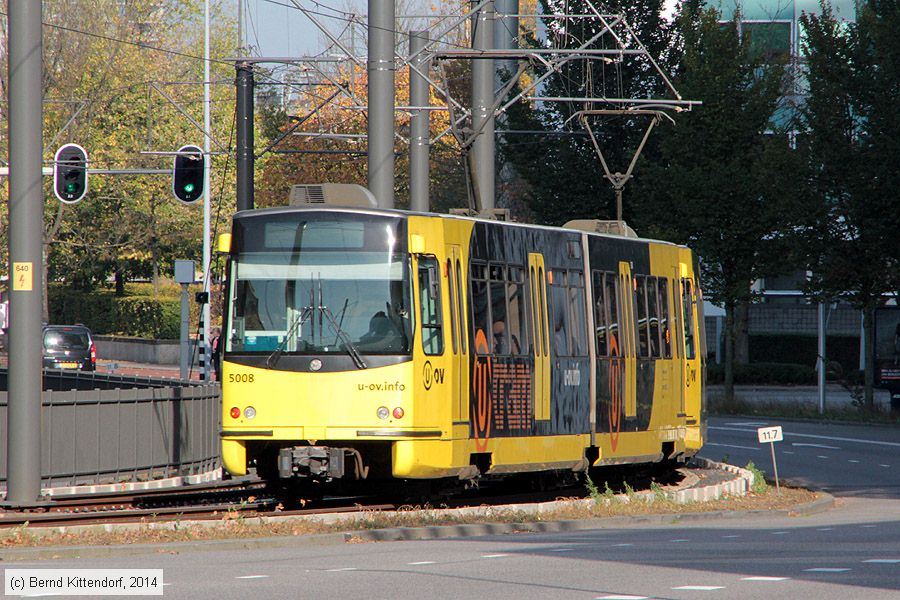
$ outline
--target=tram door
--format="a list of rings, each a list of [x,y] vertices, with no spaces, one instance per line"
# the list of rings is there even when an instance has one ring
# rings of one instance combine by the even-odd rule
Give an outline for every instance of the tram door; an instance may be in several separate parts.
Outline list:
[[[682,419],[686,416],[685,409],[685,396],[684,385],[685,381],[684,342],[684,321],[682,297],[681,272],[677,266],[674,270],[674,285],[671,285],[670,298],[668,298],[672,311],[673,326],[672,354],[675,365],[673,372],[673,386],[679,402],[677,418]]]
[[[468,369],[467,350],[466,297],[463,287],[464,276],[460,245],[448,245],[446,247],[446,261],[444,268],[447,289],[449,320],[448,319],[451,347],[449,371],[450,392],[453,399],[453,416],[454,425],[465,425],[468,436],[468,412],[469,402],[467,373]]]
[[[621,308],[620,317],[620,342],[622,346],[622,355],[625,359],[625,408],[624,415],[625,419],[636,417],[636,336],[638,324],[636,320],[635,292],[636,284],[632,276],[630,263],[622,260],[619,264],[619,304]]]
[[[689,425],[695,423],[700,417],[701,386],[700,375],[700,362],[698,348],[699,340],[697,321],[698,314],[697,305],[698,296],[693,280],[688,272],[687,265],[681,263],[680,295],[679,302],[683,319],[683,345],[682,350],[684,359],[683,366],[684,380],[682,410],[688,420]]]
[[[528,253],[529,267],[528,277],[529,283],[531,332],[531,351],[534,362],[533,381],[533,412],[535,420],[549,420],[551,416],[550,411],[550,369],[549,336],[546,293],[547,293],[546,274],[543,257],[540,253]]]

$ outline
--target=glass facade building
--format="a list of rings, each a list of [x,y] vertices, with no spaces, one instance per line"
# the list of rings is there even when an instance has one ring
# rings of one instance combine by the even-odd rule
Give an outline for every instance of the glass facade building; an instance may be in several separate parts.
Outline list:
[[[720,11],[723,21],[732,21],[738,9],[741,17],[739,23],[741,31],[752,34],[752,44],[764,50],[778,54],[787,53],[795,57],[802,56],[802,46],[801,42],[803,34],[800,18],[803,13],[818,14],[822,11],[818,0],[711,0],[708,5]],[[856,20],[856,0],[832,0],[830,3],[837,19],[851,22]]]

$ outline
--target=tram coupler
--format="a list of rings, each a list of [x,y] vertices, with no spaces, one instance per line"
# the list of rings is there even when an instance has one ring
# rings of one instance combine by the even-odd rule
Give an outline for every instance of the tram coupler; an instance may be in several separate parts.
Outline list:
[[[283,448],[279,451],[278,462],[278,470],[280,478],[308,478],[326,481],[343,477],[345,472],[344,465],[345,450],[341,448],[336,448],[316,446],[298,446],[296,447]]]

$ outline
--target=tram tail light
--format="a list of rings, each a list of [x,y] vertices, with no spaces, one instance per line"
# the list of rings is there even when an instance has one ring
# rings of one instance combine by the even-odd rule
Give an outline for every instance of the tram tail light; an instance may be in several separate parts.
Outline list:
[[[395,419],[400,419],[405,415],[404,411],[402,407],[395,407],[393,411],[393,415]]]
[[[231,418],[236,419],[240,417],[241,413],[240,409],[237,407],[232,407],[230,410],[230,414]]]

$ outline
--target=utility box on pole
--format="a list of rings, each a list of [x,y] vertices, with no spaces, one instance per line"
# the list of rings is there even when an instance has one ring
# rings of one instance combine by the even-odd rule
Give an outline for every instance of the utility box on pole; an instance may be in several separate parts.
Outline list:
[[[181,316],[180,339],[180,379],[187,380],[189,376],[190,354],[189,325],[189,293],[188,289],[189,285],[195,283],[195,264],[193,260],[175,260],[175,281],[181,285]]]

